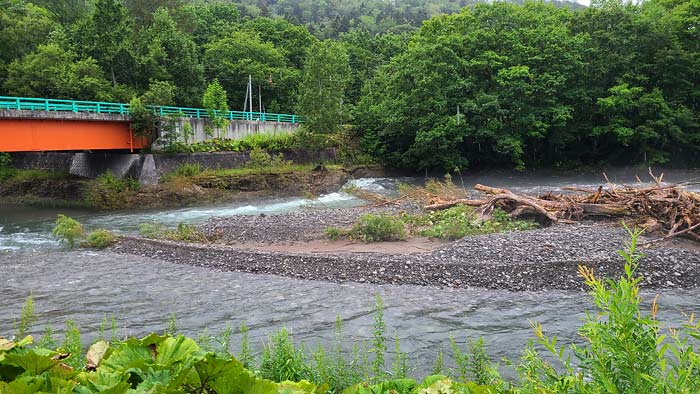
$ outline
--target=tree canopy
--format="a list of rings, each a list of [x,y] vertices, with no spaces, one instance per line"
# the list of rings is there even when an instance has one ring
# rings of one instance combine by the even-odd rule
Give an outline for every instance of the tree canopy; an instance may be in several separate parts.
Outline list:
[[[616,0],[597,0],[587,9],[570,3],[529,1],[487,2],[468,0],[248,0],[244,1],[164,0],[0,0],[0,94],[90,100],[161,102],[182,106],[199,106],[206,88],[216,79],[225,93],[228,108],[242,110],[249,75],[253,80],[254,108],[269,112],[300,113],[306,116],[310,132],[334,132],[342,122],[348,125],[367,153],[388,165],[416,170],[494,167],[575,166],[602,163],[658,162],[696,163],[700,132],[700,0],[649,0],[638,3]]]

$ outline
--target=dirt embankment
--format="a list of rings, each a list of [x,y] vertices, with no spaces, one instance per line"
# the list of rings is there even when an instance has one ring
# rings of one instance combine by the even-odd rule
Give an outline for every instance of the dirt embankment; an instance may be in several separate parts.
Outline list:
[[[33,179],[0,181],[0,203],[4,202],[13,204],[30,205],[55,206],[84,206],[84,191],[89,182],[83,178],[65,177],[53,179]]]
[[[370,174],[375,175],[382,169],[365,167],[347,168],[329,168],[320,166],[310,170],[285,172],[262,171],[244,174],[218,176],[205,174],[151,186],[142,186],[136,190],[114,185],[102,185],[94,180],[67,176],[54,179],[31,179],[0,182],[0,202],[36,205],[88,206],[99,209],[135,209],[183,206],[197,204],[226,201],[245,200],[272,195],[278,196],[317,195],[336,191],[350,179]]]

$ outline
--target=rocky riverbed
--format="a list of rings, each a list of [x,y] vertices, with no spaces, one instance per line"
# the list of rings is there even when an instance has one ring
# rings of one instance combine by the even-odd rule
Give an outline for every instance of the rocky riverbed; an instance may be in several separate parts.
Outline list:
[[[277,215],[242,216],[212,219],[200,227],[204,232],[220,239],[216,244],[197,244],[150,240],[127,237],[114,247],[114,251],[218,270],[271,274],[311,280],[465,288],[480,288],[513,290],[584,289],[583,281],[578,277],[578,265],[586,265],[602,276],[619,276],[623,271],[623,260],[617,251],[625,247],[630,237],[624,229],[614,224],[589,222],[571,225],[558,225],[534,230],[467,237],[450,243],[436,242],[422,250],[411,248],[411,240],[404,243],[374,244],[366,249],[309,247],[315,243],[332,242],[323,239],[323,229],[328,226],[349,227],[360,214],[367,212],[367,208],[309,210]],[[700,249],[688,242],[678,241],[644,249],[638,272],[643,276],[642,286],[648,288],[694,288],[700,286]]]

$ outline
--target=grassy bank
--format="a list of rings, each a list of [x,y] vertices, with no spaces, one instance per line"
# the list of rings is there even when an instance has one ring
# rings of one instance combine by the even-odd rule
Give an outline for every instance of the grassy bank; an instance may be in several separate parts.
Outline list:
[[[133,179],[118,179],[108,172],[92,180],[75,177],[63,172],[54,172],[39,170],[19,170],[7,167],[0,171],[0,197],[2,203],[52,207],[66,207],[91,208],[103,210],[173,207],[233,200],[246,197],[249,193],[289,195],[313,195],[337,190],[350,176],[347,172],[358,167],[347,169],[340,165],[329,165],[295,164],[288,162],[269,162],[264,164],[232,169],[204,169],[196,165],[184,164],[164,176],[159,185],[143,186]]]
[[[463,347],[446,338],[451,358],[437,350],[435,360],[418,360],[431,375],[420,382],[410,378],[412,367],[399,341],[389,338],[381,299],[377,298],[372,336],[367,342],[346,343],[341,319],[337,319],[335,340],[330,345],[311,348],[296,345],[288,332],[283,328],[265,341],[262,349],[252,349],[245,324],[235,331],[241,342],[237,355],[230,352],[234,328],[227,328],[217,335],[204,333],[195,340],[180,335],[174,317],[163,334],[152,334],[142,339],[122,338],[114,322],[103,321],[96,342],[87,349],[82,346],[80,332],[74,323],[67,322],[63,340],[59,340],[50,326],[36,343],[27,334],[38,319],[32,297],[26,302],[15,329],[15,339],[0,341],[0,392],[65,392],[88,393],[164,392],[211,393],[323,393],[370,394],[533,393],[695,393],[700,390],[699,355],[696,346],[700,333],[700,325],[692,315],[669,331],[657,319],[658,307],[655,301],[649,311],[643,310],[639,289],[640,278],[635,272],[640,256],[636,248],[637,232],[633,232],[629,249],[621,253],[625,260],[625,274],[616,280],[598,278],[588,268],[580,267],[579,272],[590,291],[591,311],[577,331],[584,340],[581,345],[562,346],[537,323],[533,322],[533,342],[522,349],[520,359],[507,361],[501,367],[488,358],[487,345],[477,340]],[[504,368],[513,369],[515,379],[502,378]]]

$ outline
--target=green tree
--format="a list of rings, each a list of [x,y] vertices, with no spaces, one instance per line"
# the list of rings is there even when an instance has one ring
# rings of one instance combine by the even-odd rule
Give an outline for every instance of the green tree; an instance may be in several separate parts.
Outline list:
[[[174,18],[179,28],[183,31],[189,34],[203,52],[204,46],[207,42],[216,40],[224,37],[238,27],[239,16],[239,12],[236,4],[215,2],[213,3],[189,3],[182,6],[175,11]]]
[[[274,18],[258,17],[260,18],[249,19],[242,25],[242,29],[258,36],[261,41],[270,43],[283,53],[291,65],[295,68],[301,69],[309,46],[318,41],[315,37],[311,35],[307,28],[293,24],[288,21],[281,18]]]
[[[149,89],[142,95],[138,97],[133,97],[130,102],[130,112],[132,123],[132,127],[138,135],[146,137],[149,141],[153,141],[161,132],[164,125],[169,127],[170,119],[163,119],[153,110],[152,106],[166,106],[173,105],[175,97],[176,86],[167,81],[158,81],[152,80],[149,84]]]
[[[175,101],[180,105],[192,106],[196,105],[204,87],[203,69],[199,59],[198,48],[189,36],[177,28],[176,24],[166,9],[160,8],[153,14],[153,21],[148,27],[141,30],[136,50],[137,54],[138,85],[144,86],[152,80],[169,81],[177,87],[175,94]]]
[[[133,72],[134,60],[132,54],[132,40],[133,22],[129,17],[126,9],[120,0],[97,0],[92,14],[89,18],[81,20],[74,28],[72,35],[72,40],[76,45],[78,52],[81,56],[94,58],[104,71],[114,86],[120,83],[133,83]]]
[[[659,88],[647,93],[642,87],[632,87],[624,83],[610,88],[610,96],[597,99],[600,114],[608,121],[593,130],[593,135],[610,136],[616,145],[632,148],[637,160],[653,163],[666,163],[670,158],[670,153],[674,151],[674,146],[678,144],[689,144],[696,145],[700,141],[689,139],[691,135],[683,133],[684,127],[690,126],[692,116],[689,110],[683,106],[674,106],[666,101]]]
[[[328,40],[314,44],[309,48],[303,71],[303,76],[297,110],[304,118],[304,127],[313,133],[328,133],[336,131],[339,125],[348,120],[348,106],[345,102],[345,94],[350,78],[349,60],[347,52],[343,45],[333,41]]]
[[[218,80],[215,80],[208,85],[203,97],[202,102],[203,106],[206,110],[212,127],[216,130],[218,138],[220,138],[222,129],[228,126],[227,116],[229,109],[227,102],[227,93]]]
[[[158,106],[174,106],[177,87],[169,81],[163,81],[151,80],[149,83],[149,89],[140,97],[145,105]]]
[[[67,26],[87,16],[91,10],[91,6],[93,5],[94,1],[78,0],[32,0],[31,2],[51,12],[55,17],[63,26]]]
[[[77,55],[72,51],[61,48],[58,44],[50,43],[51,44],[40,45],[37,50],[11,63],[8,68],[8,76],[3,86],[7,94],[18,96],[108,101],[112,99],[112,88],[109,83],[104,77],[101,69],[93,59],[78,59]]]
[[[166,9],[170,12],[176,9],[185,3],[185,0],[124,0],[124,4],[130,15],[138,26],[145,26],[152,22],[156,11],[159,9]]]
[[[207,79],[213,80],[218,79],[226,91],[230,93],[237,106],[244,101],[248,77],[251,76],[254,84],[254,94],[257,99],[252,101],[254,107],[258,107],[258,86],[262,93],[263,109],[268,112],[290,112],[293,104],[293,93],[299,82],[299,71],[291,66],[283,53],[271,43],[264,42],[256,35],[249,32],[241,31],[232,33],[224,38],[211,42],[205,46],[204,62]]]
[[[6,66],[10,63],[35,50],[38,45],[46,43],[51,32],[56,30],[59,26],[50,13],[45,9],[20,0],[0,0],[0,44],[0,80],[3,78]]]
[[[524,7],[501,2],[463,10],[459,15],[436,17],[426,22],[410,43],[407,51],[393,58],[389,64],[380,68],[372,82],[367,85],[355,113],[359,129],[364,132],[363,143],[366,149],[393,165],[418,169],[439,168],[449,170],[469,164],[481,166],[509,163],[518,168],[548,152],[550,139],[557,142],[556,133],[566,131],[580,83],[577,76],[584,64],[582,52],[586,45],[586,35],[572,34],[568,27],[572,13],[541,3],[525,3]]]

